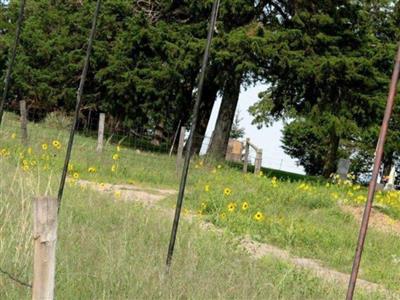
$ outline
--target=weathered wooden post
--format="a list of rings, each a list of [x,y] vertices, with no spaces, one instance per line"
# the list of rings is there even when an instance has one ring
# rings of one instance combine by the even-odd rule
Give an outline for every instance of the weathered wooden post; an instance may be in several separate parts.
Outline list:
[[[243,166],[243,172],[246,173],[247,173],[248,165],[249,151],[250,143],[249,145],[250,141],[250,140],[251,139],[247,138],[245,144],[245,150]]]
[[[33,205],[34,215],[33,231],[34,245],[33,283],[32,300],[49,300],[54,299],[55,279],[56,254],[57,226],[58,206],[56,198],[46,197],[39,197],[34,199]]]
[[[180,132],[178,149],[177,153],[176,164],[177,171],[178,173],[180,169],[182,164],[183,158],[184,140],[186,131],[186,127],[184,126],[182,126]]]
[[[21,100],[20,102],[19,100],[20,108],[20,113],[21,131],[21,141],[24,146],[27,146],[28,144],[28,137],[27,122],[28,124],[27,115],[26,102],[25,100]]]
[[[104,139],[105,118],[105,113],[100,113],[99,119],[98,132],[98,138],[97,147],[96,151],[100,153],[101,153],[103,149]]]
[[[261,170],[262,158],[262,149],[258,149],[256,150],[256,154],[255,165],[254,174],[259,174]]]

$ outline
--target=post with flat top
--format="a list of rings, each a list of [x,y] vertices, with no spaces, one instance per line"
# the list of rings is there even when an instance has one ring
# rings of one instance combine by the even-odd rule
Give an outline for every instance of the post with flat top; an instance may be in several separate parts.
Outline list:
[[[21,139],[22,145],[27,146],[28,144],[28,137],[27,122],[28,124],[27,115],[26,102],[25,100],[21,100],[20,102],[19,100],[20,108],[20,114],[21,132]]]
[[[58,207],[57,198],[45,197],[34,198],[33,205],[34,214],[33,219],[34,258],[33,271],[32,300],[54,299],[55,280],[56,250],[58,214]]]
[[[261,170],[262,158],[262,149],[258,149],[256,150],[256,154],[255,165],[254,174],[259,174]]]
[[[105,113],[100,113],[99,118],[98,135],[98,140],[96,152],[100,153],[103,151],[104,137],[105,119]]]

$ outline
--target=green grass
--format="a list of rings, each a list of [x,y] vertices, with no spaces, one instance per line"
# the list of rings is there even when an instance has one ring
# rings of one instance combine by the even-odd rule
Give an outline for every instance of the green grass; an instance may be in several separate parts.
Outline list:
[[[222,238],[210,233],[199,233],[198,225],[185,223],[180,228],[172,276],[165,277],[163,268],[171,221],[157,211],[150,211],[131,203],[115,203],[108,197],[79,189],[72,184],[67,185],[60,221],[57,284],[57,294],[64,299],[186,298],[205,299],[213,298],[312,299],[336,299],[345,292],[334,284],[322,282],[306,272],[272,259],[253,261],[238,250],[233,237],[249,234],[255,239],[277,245],[297,255],[321,260],[323,264],[344,272],[350,271],[359,225],[353,218],[339,208],[338,199],[358,206],[358,196],[365,195],[366,190],[340,185],[327,186],[317,181],[307,183],[275,180],[264,176],[244,175],[235,169],[204,163],[198,160],[191,165],[185,208],[200,212],[203,217],[228,231]],[[0,251],[5,254],[0,259],[0,265],[29,280],[31,272],[30,209],[30,197],[46,194],[55,195],[64,157],[68,132],[47,127],[42,124],[29,124],[31,151],[19,145],[18,122],[13,115],[7,113],[5,125],[0,131],[0,152],[5,148],[9,155],[0,156],[0,169],[3,175],[0,179],[0,219],[6,221],[0,224]],[[115,144],[107,145],[102,155],[95,152],[96,141],[91,138],[77,135],[72,158],[73,170],[70,174],[78,173],[79,177],[98,182],[122,183],[126,182],[144,186],[178,188],[179,178],[174,159],[165,155],[142,152],[124,148],[118,153]],[[368,234],[360,275],[364,279],[379,283],[394,291],[399,291],[399,275],[400,241],[397,236],[372,229]],[[0,298],[17,299],[27,297],[27,291],[16,286],[0,275]],[[397,205],[385,207],[394,219],[397,215]],[[62,147],[59,151],[51,146],[52,140],[60,140]],[[176,197],[171,197],[163,204],[172,208]],[[258,211],[265,217],[260,222],[253,219]],[[222,193],[226,187],[233,191],[228,197]],[[234,212],[229,212],[227,207],[231,203],[236,205]],[[240,207],[245,200],[250,207],[244,211]],[[88,167],[96,167],[96,173],[88,173]],[[110,172],[113,164],[118,165],[117,172]],[[117,152],[120,157],[116,162],[111,158]],[[40,147],[43,143],[50,145],[46,151]],[[24,164],[30,165],[26,172],[22,171]],[[394,200],[381,194],[382,199]],[[49,155],[49,159],[43,159],[42,155]],[[210,191],[204,191],[207,184]]]
[[[167,277],[165,273],[165,258],[168,242],[171,220],[159,211],[146,209],[134,203],[113,202],[110,197],[72,185],[67,187],[59,222],[57,258],[56,293],[59,299],[253,299],[335,299],[344,293],[344,289],[317,279],[307,272],[296,269],[290,265],[271,258],[255,261],[240,251],[230,235],[218,236],[214,233],[201,231],[196,222],[192,223],[182,222],[171,272]],[[53,194],[57,182],[54,176],[51,180],[45,175],[22,172],[5,160],[0,160],[0,169],[10,174],[0,178],[0,218],[6,222],[0,223],[1,245],[0,266],[27,282],[31,282],[32,267],[31,228],[31,197],[48,193]],[[0,276],[0,299],[30,299],[30,290],[11,281],[4,276]],[[371,295],[360,295],[360,299],[368,299]]]
[[[359,223],[355,221],[354,217],[342,211],[338,200],[355,205],[362,194],[365,199],[366,190],[357,186],[325,185],[284,181],[280,181],[262,176],[245,175],[233,172],[227,168],[221,168],[216,172],[212,172],[198,181],[195,187],[187,197],[187,204],[193,209],[204,215],[211,221],[221,227],[227,228],[232,232],[238,235],[250,234],[254,239],[273,244],[288,250],[292,253],[299,256],[318,259],[328,266],[347,273],[351,271],[352,262],[359,228]],[[370,228],[366,242],[360,274],[362,278],[382,284],[391,290],[399,291],[400,273],[398,273],[400,253],[400,240],[398,235],[378,231],[374,228]],[[387,211],[397,211],[398,198],[392,207],[387,206]],[[258,212],[263,219],[258,221],[254,218]],[[245,202],[249,205],[249,209],[243,210],[242,206]],[[230,195],[223,194],[226,188],[230,191]]]

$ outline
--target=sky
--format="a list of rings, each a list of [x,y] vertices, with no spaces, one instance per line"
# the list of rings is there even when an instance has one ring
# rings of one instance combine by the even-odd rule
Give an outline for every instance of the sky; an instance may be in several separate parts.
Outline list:
[[[266,128],[265,125],[262,129],[258,129],[257,126],[251,124],[253,118],[248,112],[248,108],[257,101],[259,92],[266,90],[266,86],[260,84],[245,90],[242,88],[237,109],[240,113],[242,120],[240,124],[245,130],[245,138],[250,138],[250,141],[258,147],[263,149],[263,160],[262,165],[265,167],[304,174],[304,170],[301,166],[297,166],[296,161],[289,156],[285,154],[281,147],[281,139],[282,135],[281,131],[283,127],[282,122],[277,122],[271,127]],[[214,106],[207,130],[206,136],[210,137],[214,129],[221,102],[221,98],[219,97]],[[254,157],[254,153],[250,155]]]

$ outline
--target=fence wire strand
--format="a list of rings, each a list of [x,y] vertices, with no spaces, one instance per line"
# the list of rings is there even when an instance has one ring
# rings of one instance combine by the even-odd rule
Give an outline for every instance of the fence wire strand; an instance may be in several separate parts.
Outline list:
[[[0,269],[0,273],[1,273],[6,276],[11,280],[19,284],[20,285],[24,286],[28,288],[32,288],[32,285],[23,281],[19,279],[14,275],[7,271],[1,268]]]

